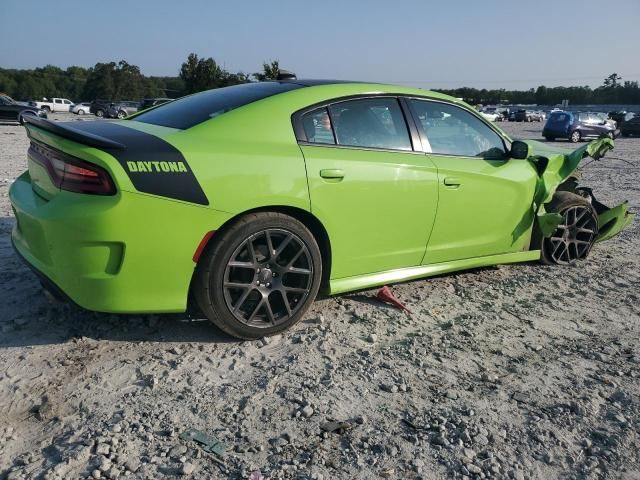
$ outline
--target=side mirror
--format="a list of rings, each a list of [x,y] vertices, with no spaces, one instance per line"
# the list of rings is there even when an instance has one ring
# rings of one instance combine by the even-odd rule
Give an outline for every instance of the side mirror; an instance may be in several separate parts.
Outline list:
[[[530,148],[528,144],[522,141],[517,140],[512,142],[510,156],[515,159],[527,159],[530,155]]]

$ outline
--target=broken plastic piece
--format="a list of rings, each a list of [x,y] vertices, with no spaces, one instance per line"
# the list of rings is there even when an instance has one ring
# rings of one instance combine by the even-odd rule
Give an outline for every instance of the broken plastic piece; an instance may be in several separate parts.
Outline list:
[[[224,452],[226,448],[224,444],[214,437],[208,435],[201,431],[192,429],[181,433],[178,437],[184,440],[189,440],[194,441],[199,444],[204,451],[221,456]]]
[[[376,295],[376,298],[381,301],[390,304],[403,311],[405,311],[410,314],[410,310],[399,301],[394,295],[391,290],[388,286],[384,286],[379,289]]]

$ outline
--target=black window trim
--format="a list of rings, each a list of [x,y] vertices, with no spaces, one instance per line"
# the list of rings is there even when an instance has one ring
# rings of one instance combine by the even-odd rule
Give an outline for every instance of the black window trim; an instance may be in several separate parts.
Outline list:
[[[370,94],[360,94],[344,96],[321,101],[298,110],[291,115],[292,126],[298,145],[361,150],[416,154],[424,154],[448,157],[468,158],[478,160],[484,160],[478,157],[435,153],[431,151],[429,141],[417,125],[418,119],[408,100],[412,99],[436,102],[457,107],[473,115],[492,130],[501,140],[508,156],[511,140],[485,119],[480,113],[451,101],[426,95],[422,96],[413,94],[401,93],[374,93]],[[396,98],[400,105],[409,133],[412,146],[412,150],[405,150],[344,145],[334,144],[324,144],[309,142],[302,124],[302,117],[307,113],[322,108],[326,108],[331,120],[333,134],[335,140],[335,133],[329,107],[331,105],[352,100],[375,98],[379,97]],[[498,161],[506,161],[508,158]]]

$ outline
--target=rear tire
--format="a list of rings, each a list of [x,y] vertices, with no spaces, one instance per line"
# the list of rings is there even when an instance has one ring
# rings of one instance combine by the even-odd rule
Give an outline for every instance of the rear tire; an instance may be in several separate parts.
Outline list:
[[[255,339],[276,334],[288,329],[301,319],[317,295],[322,277],[322,261],[319,247],[311,232],[299,221],[284,214],[273,212],[260,212],[246,215],[218,235],[214,236],[212,243],[206,248],[196,268],[193,292],[199,308],[215,325],[228,334],[242,339]]]
[[[98,109],[95,114],[96,116],[101,118],[104,117],[104,112],[105,114],[104,110],[100,109]]]
[[[587,258],[597,237],[598,227],[597,213],[589,200],[572,192],[564,191],[557,191],[552,200],[546,207],[548,213],[559,213],[564,219],[550,237],[541,239],[541,261],[546,264],[553,264],[570,265],[575,263],[579,260]]]
[[[48,114],[51,113],[51,108],[48,106],[43,106],[42,109],[44,111]]]
[[[582,137],[580,131],[576,130],[570,133],[569,140],[572,143],[578,143],[581,139]]]
[[[84,115],[85,113],[85,111],[81,109],[79,111],[78,109],[78,114],[80,115]]]

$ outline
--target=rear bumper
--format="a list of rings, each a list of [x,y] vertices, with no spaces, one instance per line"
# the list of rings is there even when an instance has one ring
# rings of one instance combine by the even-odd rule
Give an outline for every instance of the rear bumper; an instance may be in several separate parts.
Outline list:
[[[75,303],[88,310],[117,313],[168,312],[182,312],[186,310],[189,286],[195,265],[192,256],[206,232],[217,229],[227,219],[227,215],[207,208],[142,194],[121,191],[112,197],[85,195],[61,191],[48,202],[34,193],[28,172],[14,181],[10,191],[10,199],[16,215],[16,224],[12,232],[12,242],[17,252],[48,284],[52,284]]]

